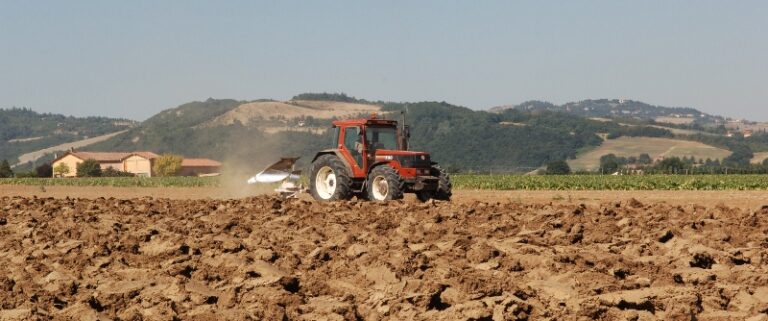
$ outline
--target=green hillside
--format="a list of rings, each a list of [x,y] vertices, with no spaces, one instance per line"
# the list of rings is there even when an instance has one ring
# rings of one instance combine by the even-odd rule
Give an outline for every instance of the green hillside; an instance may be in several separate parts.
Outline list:
[[[135,126],[136,122],[128,120],[103,117],[80,117],[66,116],[58,114],[38,113],[26,108],[12,108],[8,109],[0,109],[0,160],[6,159],[12,164],[16,163],[20,155],[57,145],[116,132]]]
[[[559,105],[541,101],[529,101],[516,105],[494,107],[489,111],[498,112],[509,109],[532,112],[543,111],[568,113],[574,115],[587,118],[636,119],[676,123],[681,124],[686,123],[702,125],[706,124],[723,123],[725,119],[723,117],[711,115],[690,107],[672,107],[656,106],[638,101],[613,99],[589,99],[576,102],[571,102]],[[679,122],[675,120],[687,120]]]

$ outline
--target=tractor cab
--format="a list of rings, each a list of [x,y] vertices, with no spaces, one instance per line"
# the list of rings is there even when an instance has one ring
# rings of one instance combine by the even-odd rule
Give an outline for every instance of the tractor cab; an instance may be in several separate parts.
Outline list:
[[[446,200],[450,198],[450,182],[447,174],[432,161],[428,153],[408,150],[409,127],[405,126],[399,129],[397,121],[378,118],[374,114],[371,118],[333,121],[333,143],[332,148],[319,152],[314,158],[310,171],[310,190],[315,198],[322,201],[351,198],[353,196],[360,198],[377,200],[400,199],[404,193],[413,192],[422,200],[433,198]]]

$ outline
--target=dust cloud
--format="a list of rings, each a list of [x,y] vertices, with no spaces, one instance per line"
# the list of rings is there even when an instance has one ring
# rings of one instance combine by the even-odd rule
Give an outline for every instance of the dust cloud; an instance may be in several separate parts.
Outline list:
[[[307,175],[309,162],[314,153],[328,147],[324,143],[330,140],[327,133],[319,135],[305,132],[284,132],[269,134],[254,130],[249,130],[242,132],[233,132],[226,141],[225,152],[221,155],[222,163],[222,174],[220,178],[220,192],[229,197],[237,198],[268,194],[272,194],[279,184],[247,184],[247,180],[268,166],[280,160],[281,157],[301,157],[295,166],[295,170],[301,170],[303,175]]]

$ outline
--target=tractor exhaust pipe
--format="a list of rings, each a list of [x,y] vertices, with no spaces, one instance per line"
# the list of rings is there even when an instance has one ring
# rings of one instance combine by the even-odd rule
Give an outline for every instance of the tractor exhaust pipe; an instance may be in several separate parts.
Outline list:
[[[406,118],[407,106],[406,104],[405,110],[401,111],[402,120],[401,125],[401,143],[402,149],[407,151],[409,148],[410,128],[406,123]]]

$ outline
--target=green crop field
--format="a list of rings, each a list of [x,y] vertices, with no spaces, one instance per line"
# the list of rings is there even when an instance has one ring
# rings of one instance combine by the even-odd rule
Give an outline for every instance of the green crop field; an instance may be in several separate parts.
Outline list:
[[[0,185],[29,185],[52,186],[100,186],[123,187],[194,187],[219,186],[219,179],[215,177],[155,177],[151,178],[135,177],[89,177],[87,178],[0,178]]]
[[[454,189],[520,190],[768,190],[768,175],[654,175],[632,176],[586,175],[544,176],[506,175],[476,175],[459,174],[451,176]],[[215,187],[220,185],[220,179],[215,177],[202,178],[198,177],[161,177],[149,178],[127,177],[113,178],[8,178],[0,179],[0,185],[70,186],[152,187]]]
[[[461,189],[523,190],[768,190],[768,175],[653,175],[631,176],[589,175],[540,176],[504,175],[495,176],[485,175],[453,175],[452,180],[454,188]]]

